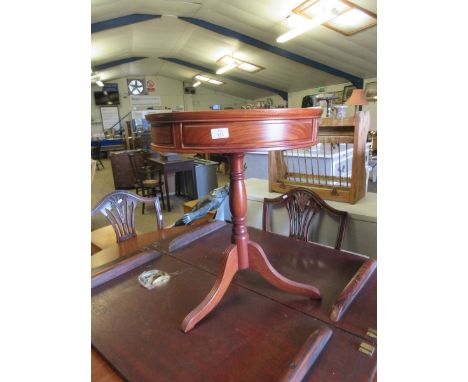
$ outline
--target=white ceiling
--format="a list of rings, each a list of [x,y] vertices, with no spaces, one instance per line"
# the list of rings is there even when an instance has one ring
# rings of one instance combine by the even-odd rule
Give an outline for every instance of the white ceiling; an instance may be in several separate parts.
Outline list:
[[[377,27],[371,28],[351,36],[344,36],[325,27],[320,26],[283,44],[276,43],[276,38],[287,30],[285,19],[293,8],[304,0],[145,0],[92,0],[92,23],[136,13],[164,15],[159,18],[92,34],[92,66],[133,56],[144,56],[150,58],[100,71],[103,81],[135,75],[161,75],[189,82],[200,71],[159,59],[159,57],[172,57],[215,70],[219,67],[215,63],[222,55],[233,53],[240,58],[264,67],[264,71],[249,73],[235,69],[225,74],[285,91],[293,91],[346,82],[347,80],[313,68],[178,19],[177,16],[193,17],[227,28],[359,77],[364,78],[377,77]],[[211,75],[227,84],[217,89],[240,97],[252,99],[269,95],[271,92],[243,84],[224,77]],[[357,4],[377,14],[376,0],[354,0]]]

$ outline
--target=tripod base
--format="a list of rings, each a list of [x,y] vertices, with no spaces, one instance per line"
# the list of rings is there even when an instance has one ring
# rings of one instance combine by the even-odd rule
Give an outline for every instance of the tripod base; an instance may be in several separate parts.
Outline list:
[[[186,333],[190,331],[200,321],[215,308],[227,290],[235,274],[239,269],[239,259],[237,245],[229,245],[224,252],[225,260],[222,266],[216,282],[209,293],[201,303],[191,312],[186,316],[181,325],[182,331]],[[313,299],[321,299],[320,292],[316,287],[292,281],[278,273],[270,263],[263,250],[256,242],[248,241],[248,264],[247,268],[253,269],[273,285],[281,289],[294,294],[301,294],[309,297]]]

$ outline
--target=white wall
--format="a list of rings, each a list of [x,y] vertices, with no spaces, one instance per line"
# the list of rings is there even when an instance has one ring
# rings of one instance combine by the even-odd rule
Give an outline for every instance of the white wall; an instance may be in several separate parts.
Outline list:
[[[184,94],[184,83],[181,81],[161,76],[152,76],[150,75],[142,77],[134,77],[146,80],[152,80],[155,85],[155,91],[148,94],[155,95],[159,95],[161,99],[162,108],[169,108],[174,110],[180,106],[184,106],[186,111],[195,111],[210,110],[210,106],[214,104],[220,104],[222,108],[231,107],[237,109],[252,100],[236,97],[201,85],[196,88],[196,95],[190,95]],[[108,82],[118,84],[120,97],[119,114],[121,118],[130,111],[130,100],[127,89],[127,78],[119,78]],[[91,90],[91,109],[92,121],[97,122],[101,121],[100,107],[95,105],[94,92],[103,89],[93,83]]]
[[[301,108],[303,96],[319,94],[316,88],[314,89],[306,89],[294,92],[288,92],[288,108]],[[362,107],[364,111],[369,111],[371,116],[370,130],[377,130],[377,101],[369,101],[368,105]],[[285,101],[278,95],[270,95],[272,96],[259,98],[252,101],[252,103],[263,101],[265,102],[267,98],[272,98],[274,106],[281,105],[285,105]],[[344,87],[352,84],[349,82],[324,87],[324,93],[329,92],[342,91]],[[352,116],[354,113],[354,107],[350,106],[347,111],[347,116]],[[364,79],[364,89],[367,82],[377,81],[377,78]],[[325,116],[325,108],[323,116]]]
[[[313,95],[318,94],[317,89],[304,89],[304,90],[293,92],[288,93],[289,100],[288,107],[293,108],[300,108],[302,104],[302,98],[307,95]],[[369,111],[371,118],[370,130],[377,130],[377,101],[369,101],[368,105],[363,105],[363,111]],[[348,82],[329,86],[325,86],[325,93],[328,92],[342,91],[344,87],[352,84]],[[354,115],[354,106],[349,106],[347,112],[348,117]],[[364,80],[364,89],[366,83],[370,82],[377,81],[377,78],[370,78]]]
[[[266,103],[266,102],[268,98],[272,100],[273,102],[273,107],[286,107],[286,102],[281,96],[274,94],[276,95],[270,95],[272,96],[258,98],[254,100],[253,101],[254,104],[262,101]]]
[[[238,110],[242,105],[264,101],[268,98],[272,98],[274,106],[281,105],[285,105],[285,101],[278,95],[272,95],[268,97],[264,97],[253,100],[236,97],[202,85],[196,88],[196,95],[184,94],[184,82],[161,76],[147,76],[141,78],[147,80],[152,80],[155,84],[155,92],[150,94],[161,96],[162,107],[174,109],[183,104],[185,111],[195,111],[210,110],[210,106],[214,104],[220,104],[222,108],[231,107]],[[130,100],[127,90],[127,78],[122,78],[110,81],[119,85],[120,100],[119,113],[121,118],[130,111]],[[289,98],[288,107],[293,108],[300,108],[302,104],[302,98],[307,95],[313,95],[318,94],[317,89],[304,89],[304,90],[288,93]],[[377,101],[371,101],[366,105],[362,107],[364,111],[369,110],[371,115],[371,130],[377,130]],[[102,89],[96,85],[92,85],[91,106],[92,119],[96,122],[101,121],[100,108],[94,104],[94,92]],[[352,83],[342,83],[325,87],[325,92],[343,91],[344,87]],[[348,107],[348,116],[352,116],[354,112],[354,107]],[[367,82],[372,82],[378,80],[375,78],[364,79],[364,87]]]
[[[196,88],[196,95],[186,95],[187,104],[187,111],[195,111],[210,110],[210,106],[217,104],[221,105],[222,110],[228,107],[236,109],[240,109],[241,106],[251,101],[250,100],[226,94],[216,90],[201,85]],[[189,104],[191,100],[191,110],[188,110],[190,108]]]

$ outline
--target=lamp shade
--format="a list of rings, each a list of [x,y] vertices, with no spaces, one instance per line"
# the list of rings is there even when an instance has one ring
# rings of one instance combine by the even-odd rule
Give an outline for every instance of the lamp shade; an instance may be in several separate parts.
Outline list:
[[[344,103],[347,105],[367,105],[368,103],[364,95],[364,90],[362,89],[354,89],[351,95],[347,101]]]

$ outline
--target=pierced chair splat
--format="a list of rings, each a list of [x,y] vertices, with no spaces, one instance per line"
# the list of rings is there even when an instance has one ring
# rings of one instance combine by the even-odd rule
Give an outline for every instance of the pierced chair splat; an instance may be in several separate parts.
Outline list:
[[[328,204],[316,193],[306,188],[296,188],[276,198],[265,198],[263,206],[263,218],[262,227],[264,231],[271,232],[271,227],[270,225],[273,206],[284,206],[288,212],[289,218],[289,237],[304,241],[308,241],[313,227],[312,221],[320,215],[323,209],[340,220],[335,244],[334,248],[338,250],[341,249],[348,216],[347,212],[334,209]]]
[[[159,199],[158,197],[147,198],[128,191],[120,190],[116,190],[106,195],[91,211],[91,216],[94,216],[99,211],[111,224],[116,234],[117,242],[121,242],[137,236],[135,225],[135,212],[138,202],[146,203],[150,203],[155,206],[156,214],[156,223],[158,231],[163,229],[163,222],[161,209]]]

